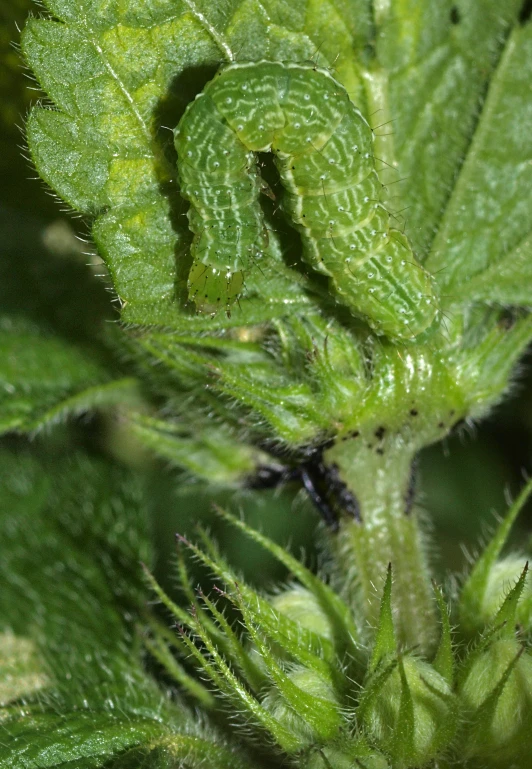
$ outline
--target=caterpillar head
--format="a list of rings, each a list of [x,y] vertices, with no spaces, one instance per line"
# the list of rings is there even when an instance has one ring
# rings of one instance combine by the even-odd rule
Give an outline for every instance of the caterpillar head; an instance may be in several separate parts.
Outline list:
[[[244,283],[244,273],[240,271],[228,271],[207,265],[196,259],[192,264],[187,283],[189,299],[193,301],[199,313],[214,316],[219,310],[224,309],[230,317],[231,306],[235,303],[242,292]]]

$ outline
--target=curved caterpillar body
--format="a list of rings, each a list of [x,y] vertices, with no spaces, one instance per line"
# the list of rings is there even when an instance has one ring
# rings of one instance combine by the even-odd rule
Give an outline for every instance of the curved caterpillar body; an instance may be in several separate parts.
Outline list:
[[[329,73],[310,64],[264,62],[235,64],[224,67],[187,108],[175,132],[181,193],[190,203],[188,218],[194,237],[192,247],[193,262],[188,279],[189,298],[194,301],[199,312],[214,313],[223,306],[228,312],[243,290],[244,276],[262,257],[268,240],[259,199],[262,186],[255,153],[273,151],[284,190],[283,207],[294,226],[301,232],[304,261],[316,270],[328,276],[339,300],[358,316],[362,316],[375,331],[396,340],[413,339],[429,327],[438,314],[432,278],[415,259],[406,236],[390,227],[389,215],[378,199],[381,191],[372,153],[373,133],[362,115],[349,99],[347,92]]]

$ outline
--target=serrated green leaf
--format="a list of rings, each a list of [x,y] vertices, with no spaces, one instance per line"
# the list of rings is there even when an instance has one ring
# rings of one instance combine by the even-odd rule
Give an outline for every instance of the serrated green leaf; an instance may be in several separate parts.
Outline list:
[[[376,6],[375,14],[378,30],[376,39],[378,60],[383,69],[375,74],[375,91],[385,97],[372,108],[382,108],[370,119],[373,127],[394,119],[375,134],[389,134],[377,140],[375,155],[398,167],[400,174],[383,167],[383,182],[389,183],[401,178],[407,180],[391,188],[398,197],[389,199],[394,211],[409,206],[404,218],[408,234],[420,256],[427,253],[461,164],[476,127],[479,105],[493,67],[497,62],[506,37],[520,10],[520,0],[474,2],[445,0],[436,4],[426,0],[394,0]]]
[[[16,767],[23,769],[46,769],[50,767],[62,767],[68,762],[78,761],[80,768],[101,767],[113,756],[135,745],[157,741],[168,734],[167,728],[157,721],[133,716],[115,716],[107,712],[73,712],[62,715],[51,713],[26,713],[22,714],[3,724],[4,733],[0,746],[0,769],[12,769]]]
[[[367,688],[362,696],[357,724],[393,675],[402,685],[394,752],[399,766],[411,766],[412,700],[406,659],[377,666],[396,651],[394,620],[399,640],[429,651],[437,626],[418,523],[410,511],[412,496],[411,460],[418,449],[443,437],[459,419],[482,415],[506,390],[513,365],[532,336],[532,316],[471,305],[530,305],[529,271],[525,263],[531,204],[528,87],[531,72],[530,25],[517,28],[518,1],[388,0],[371,4],[362,0],[148,0],[144,3],[48,0],[54,19],[31,20],[23,40],[26,55],[57,109],[37,108],[27,124],[31,151],[42,175],[70,204],[95,217],[93,233],[122,302],[122,319],[140,325],[134,357],[159,410],[176,424],[189,408],[187,425],[207,435],[206,414],[231,432],[226,442],[213,433],[210,448],[201,436],[192,444],[189,438],[142,417],[145,443],[195,472],[236,477],[256,445],[294,444],[314,464],[323,462],[326,484],[351,492],[357,521],[341,520],[341,530],[356,529],[356,536],[343,538],[343,593],[352,597],[360,626],[375,625],[375,589],[391,560],[397,573],[393,618],[388,575]],[[327,67],[338,57],[336,74],[376,130],[375,149],[387,203],[443,286],[441,306],[445,329],[402,349],[368,335],[367,329],[330,305],[319,282],[299,269],[297,237],[280,231],[280,217],[267,200],[265,208],[272,232],[264,271],[249,278],[240,311],[210,319],[194,315],[183,300],[190,237],[178,192],[169,130],[220,64],[235,57],[302,60],[311,57]],[[291,709],[308,706],[293,687],[292,671],[275,644],[286,647],[297,664],[309,666],[316,652],[316,669],[359,656],[359,631],[348,608],[327,586],[266,538],[250,534],[281,561],[315,597],[333,629],[334,646],[302,631],[303,651],[296,648],[295,622],[276,615],[266,600],[240,581],[206,538],[193,552],[227,584],[277,685]],[[167,600],[166,605],[197,635],[198,647],[186,635],[180,644],[244,717],[260,726],[289,753],[302,747],[290,721],[265,706],[243,682],[247,648],[211,601],[190,616]],[[104,668],[131,639],[112,618],[137,605],[136,582],[123,601],[110,596],[110,652],[91,659]],[[172,765],[165,746],[126,749],[116,764]],[[452,677],[449,621],[438,595],[443,629],[435,676]],[[154,632],[156,657],[172,671],[168,639]],[[127,669],[119,663],[107,682],[99,679],[100,694],[127,680]],[[247,443],[242,457],[216,456],[217,449],[229,452],[240,437]],[[486,651],[493,638],[488,632],[463,667]],[[134,705],[153,713],[155,698]],[[216,764],[216,754],[204,754],[198,762]],[[136,668],[129,681],[136,688],[142,676]],[[443,700],[438,687],[427,684],[426,691]],[[98,540],[106,554],[106,530]],[[402,182],[394,168],[412,178]],[[327,767],[326,749],[317,758]],[[176,752],[174,764],[188,758]],[[178,667],[173,677],[186,681]],[[94,579],[99,596],[105,587]]]
[[[512,259],[512,251],[532,231],[532,169],[529,160],[532,155],[532,142],[526,127],[530,121],[530,102],[524,96],[532,61],[532,26],[527,25],[514,30],[508,39],[503,56],[491,82],[479,125],[445,211],[427,266],[433,272],[441,271],[438,278],[446,293],[453,295],[456,289],[463,290],[469,279],[498,261],[500,267],[504,267],[504,259]]]
[[[68,145],[72,131],[88,131],[107,158],[107,170],[102,171],[95,155],[95,180],[77,186],[77,192],[92,199],[76,204],[97,214],[94,233],[123,303],[124,320],[162,325],[209,336],[223,329],[269,321],[313,307],[328,316],[327,338],[346,325],[351,349],[360,339],[358,326],[334,315],[319,291],[319,282],[296,268],[298,247],[293,235],[273,231],[263,273],[250,276],[241,309],[228,319],[221,313],[207,321],[183,307],[183,287],[189,267],[186,254],[190,239],[175,180],[175,156],[169,130],[218,66],[236,58],[298,60],[314,55],[323,66],[338,58],[336,74],[365,114],[376,115],[383,126],[393,121],[397,139],[377,134],[376,155],[390,171],[399,164],[412,172],[404,201],[414,203],[411,229],[425,253],[472,136],[474,146],[490,135],[490,99],[522,90],[520,68],[506,63],[514,48],[525,51],[528,26],[513,31],[519,11],[518,2],[461,4],[395,3],[378,4],[371,19],[369,3],[308,0],[294,9],[293,3],[271,0],[265,5],[239,0],[224,5],[184,2],[171,10],[165,0],[152,0],[148,10],[93,2],[82,11],[55,4],[49,6],[62,22],[45,19],[30,22],[24,37],[24,53],[60,110],[49,119],[66,121],[53,148],[45,149],[45,136],[29,139],[37,165],[58,189],[76,179],[79,157]],[[399,373],[395,349],[373,350],[367,360],[360,356],[358,377],[345,375],[338,384],[325,362],[326,354],[297,331],[289,344],[310,355],[303,366],[286,371],[273,354],[252,366],[203,348],[200,355],[189,342],[178,351],[171,335],[147,331],[139,343],[178,378],[180,386],[206,400],[204,383],[217,409],[234,403],[261,439],[282,439],[291,444],[313,443],[337,430],[360,431],[361,423],[382,408],[391,430],[401,431],[412,400],[429,401],[432,430],[419,439],[420,446],[440,438],[449,429],[448,418],[474,408],[475,415],[500,396],[507,384],[511,367],[532,333],[525,319],[507,334],[487,334],[477,357],[463,351],[464,303],[445,295],[444,318],[450,329],[424,347],[416,347]],[[475,123],[479,105],[508,35],[508,42],[481,118]],[[445,396],[435,409],[431,382],[441,376],[439,388]],[[420,371],[415,394],[409,389],[412,370]],[[279,219],[268,201],[266,214],[276,225]],[[518,160],[526,170],[527,153],[519,146]],[[78,56],[71,72],[65,66],[75,50]],[[172,452],[169,442],[160,441],[161,451]],[[488,236],[499,243],[495,225]],[[472,162],[472,149],[459,179]],[[41,120],[42,110],[29,120]],[[385,180],[390,189],[397,179]],[[59,164],[57,152],[67,159]]]
[[[485,269],[479,272],[470,279],[453,288],[453,294],[458,300],[467,301],[474,300],[487,304],[494,305],[530,307],[532,300],[532,293],[530,289],[532,282],[532,239],[529,235],[511,250],[506,250],[501,258],[493,262]]]
[[[45,657],[47,668],[66,698],[79,703],[107,687],[112,692],[115,678],[121,679],[128,666],[127,650],[131,642],[132,623],[145,598],[138,560],[150,560],[151,550],[140,485],[128,472],[78,455],[71,458],[49,457],[38,459],[24,452],[12,455],[4,450],[1,456],[0,485],[2,490],[0,512],[0,545],[2,552],[0,572],[3,587],[0,597],[0,620],[3,626],[36,640]],[[131,676],[136,667],[130,660]]]
[[[233,1],[222,13],[215,4],[181,2],[177,8],[165,0],[153,0],[143,12],[133,12],[127,5],[107,7],[95,2],[78,11],[67,3],[49,2],[49,10],[64,23],[42,19],[29,22],[22,39],[24,55],[61,113],[35,109],[28,122],[28,138],[32,155],[42,177],[74,207],[100,215],[94,226],[94,236],[110,270],[117,291],[124,303],[124,320],[176,325],[180,312],[173,293],[176,276],[174,253],[182,253],[189,240],[184,221],[179,219],[181,209],[172,168],[165,157],[174,155],[168,138],[153,119],[162,116],[166,126],[176,125],[186,103],[221,62],[234,59],[236,50],[242,58],[304,59],[312,56],[319,45],[334,59],[340,50],[352,51],[354,35],[360,43],[369,33],[369,7],[363,0],[349,7],[348,18],[332,2],[325,4],[308,0],[306,8],[294,14],[288,4],[270,1],[267,8],[248,0]],[[346,80],[355,88],[361,80],[349,55],[340,63]],[[267,318],[283,307],[273,295],[271,307],[257,305],[256,310]],[[324,45],[319,14],[325,15],[334,33]],[[177,84],[190,71],[186,94]],[[273,284],[280,283],[276,273],[272,272]],[[272,243],[271,251],[279,253],[278,244]]]
[[[307,1],[302,9],[274,0],[264,5],[236,0],[221,12],[214,3],[205,8],[185,1],[176,12],[163,0],[150,3],[149,12],[133,14],[127,6],[107,8],[93,2],[83,13],[53,3],[50,7],[63,23],[43,19],[30,21],[23,40],[26,56],[61,113],[35,111],[29,123],[30,144],[41,173],[68,199],[82,209],[101,213],[95,224],[95,235],[124,303],[124,319],[201,328],[201,323],[181,311],[174,286],[186,277],[188,240],[171,165],[176,156],[159,130],[162,116],[174,125],[185,104],[220,63],[239,58],[301,59],[320,38],[316,55],[322,64],[339,58],[336,72],[361,108],[377,112],[386,125],[388,111],[396,124],[397,138],[377,137],[377,155],[416,173],[404,197],[414,204],[411,214],[413,236],[426,246],[475,127],[475,114],[493,66],[497,63],[503,41],[519,15],[519,2],[472,4],[389,3],[376,7],[372,27],[369,4]],[[512,33],[460,180],[464,179],[484,136],[499,135],[490,124],[494,111],[503,120],[516,113],[513,103],[493,110],[490,101],[502,95],[509,100],[523,88],[518,73],[528,71],[527,61],[508,62],[514,54],[526,57],[527,26]],[[227,381],[227,392],[248,399],[278,427],[311,406],[297,399],[292,408],[275,415],[275,403],[261,403],[251,383]],[[240,324],[274,317],[277,311],[270,302],[268,282],[282,287],[276,274],[286,270],[279,259],[273,270],[249,286],[263,296],[262,308],[246,301]],[[454,209],[463,211],[454,194],[445,216],[454,222]],[[520,144],[517,150],[526,175],[526,152]],[[185,93],[171,85],[185,80],[191,67]],[[219,316],[211,328],[235,323]],[[528,199],[517,190],[514,198],[526,208]],[[300,440],[308,433],[299,425],[292,425]],[[92,160],[80,157],[93,142]],[[287,281],[297,282],[294,270],[286,272]],[[509,189],[499,171],[500,191]],[[83,142],[75,138],[76,131],[85,131]],[[319,425],[319,411],[313,410],[312,419]],[[134,70],[128,65],[131,56],[138,63]],[[272,243],[272,252],[279,256],[278,243]],[[501,241],[492,225],[490,237]],[[66,66],[76,52],[75,67]],[[415,194],[415,186],[424,188],[424,195]],[[45,143],[56,132],[54,146]],[[520,120],[513,120],[518,137]],[[76,179],[87,172],[94,178]],[[172,258],[178,253],[177,273]],[[48,131],[46,122],[58,123]],[[371,45],[377,57],[371,62]],[[474,249],[481,260],[482,247]]]
[[[85,769],[107,766],[110,759],[137,745],[150,750],[163,743],[175,757],[188,755],[192,747],[186,734],[180,744],[180,728],[189,721],[186,711],[170,702],[141,668],[134,626],[142,616],[145,597],[138,559],[151,560],[151,549],[140,482],[128,471],[79,455],[68,458],[52,456],[41,459],[23,452],[13,456],[4,450],[1,463],[0,545],[2,549],[0,611],[1,626],[10,627],[35,641],[47,673],[46,691],[39,707],[18,707],[4,710],[1,715],[3,735],[0,747],[0,766],[33,769],[68,766]],[[202,732],[198,729],[198,762],[202,754]],[[31,696],[31,686],[20,692]],[[17,685],[23,686],[25,679],[22,675]]]
[[[113,380],[104,367],[88,354],[56,337],[44,333],[30,323],[6,317],[0,320],[0,418],[0,432],[26,432],[39,430],[67,417],[100,407],[138,398],[135,380],[131,378]]]
[[[104,187],[108,172],[106,153],[101,144],[101,138],[80,126],[63,114],[50,110],[39,108],[32,112],[27,124],[28,140],[39,146],[39,152],[46,157],[46,163],[40,164],[40,172],[44,180],[57,189],[58,193],[75,208],[85,212],[90,212],[105,204]],[[57,178],[57,165],[61,168],[61,183]]]
[[[163,769],[174,769],[176,762],[185,762],[187,767],[200,768],[206,765],[215,766],[221,769],[250,769],[250,763],[233,748],[227,745],[219,738],[208,739],[202,734],[174,734],[159,744],[153,744],[130,750],[113,760],[110,765],[106,765],[106,769]]]
[[[471,415],[475,417],[483,417],[487,408],[497,402],[508,388],[513,369],[532,338],[532,314],[522,316],[518,315],[516,319],[506,324],[504,317],[493,318],[477,346],[470,348],[468,344],[464,344],[463,359],[460,372],[470,391],[468,404]]]

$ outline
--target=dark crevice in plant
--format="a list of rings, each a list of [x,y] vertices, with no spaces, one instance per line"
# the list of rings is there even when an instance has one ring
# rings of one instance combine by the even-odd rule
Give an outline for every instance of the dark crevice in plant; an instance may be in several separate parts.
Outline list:
[[[520,10],[519,17],[519,22],[523,25],[527,23],[530,19],[532,15],[532,4],[531,0],[524,0]]]
[[[453,6],[451,9],[450,14],[450,20],[453,25],[459,24],[460,22],[461,17],[460,16],[460,12],[457,6]]]

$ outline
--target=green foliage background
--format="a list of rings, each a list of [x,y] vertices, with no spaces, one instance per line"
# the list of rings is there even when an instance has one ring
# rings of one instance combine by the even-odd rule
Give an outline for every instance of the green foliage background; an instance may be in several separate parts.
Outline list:
[[[7,0],[0,10],[1,79],[0,228],[0,308],[14,322],[27,319],[42,324],[72,342],[94,346],[95,330],[117,315],[103,279],[94,277],[106,272],[89,244],[84,242],[88,234],[87,223],[62,212],[63,207],[49,196],[24,154],[24,139],[21,130],[30,104],[40,97],[39,90],[23,69],[23,62],[16,48],[21,27],[34,7],[30,0]],[[505,490],[512,494],[521,486],[522,472],[528,468],[532,437],[532,380],[526,357],[518,370],[512,398],[472,431],[465,426],[459,434],[422,453],[420,471],[423,500],[439,538],[448,541],[446,560],[453,568],[463,563],[459,543],[474,544],[479,530],[479,521],[491,522],[491,512],[505,509]],[[177,481],[174,473],[151,463],[154,513],[158,519],[157,536],[160,546],[168,550],[168,536],[176,527],[174,503],[169,507],[166,500],[179,494],[179,528],[186,530],[188,520],[196,518],[199,507],[210,520],[211,492]],[[295,536],[306,548],[313,547],[307,521],[314,520],[307,501],[300,494],[294,506],[291,493],[260,495],[260,503],[251,492],[237,496],[238,504],[281,540]],[[127,462],[139,461],[134,447],[125,444],[119,430],[111,429],[106,424],[78,424],[56,439],[60,443],[71,440],[89,443],[100,451],[116,453]],[[180,105],[165,104],[166,113],[181,111],[196,87],[210,75],[208,68],[179,93]],[[337,57],[343,43],[328,33],[325,52]],[[223,497],[215,496],[223,504],[235,494],[227,491]],[[228,542],[234,557],[246,557]],[[521,519],[525,527],[529,513],[525,509]]]
[[[26,0],[10,0],[0,9],[0,179],[0,421],[3,430],[40,430],[29,439],[12,434],[1,440],[0,477],[3,487],[0,511],[8,536],[2,546],[2,577],[14,570],[28,580],[0,598],[0,611],[14,632],[24,637],[31,625],[60,646],[64,628],[47,627],[37,599],[31,601],[33,579],[54,585],[55,574],[65,568],[80,597],[86,580],[97,587],[84,608],[86,623],[95,635],[73,640],[91,658],[97,639],[106,638],[98,667],[87,663],[86,684],[121,692],[130,725],[129,738],[110,705],[101,716],[101,729],[115,730],[122,750],[141,741],[163,740],[166,727],[181,728],[155,688],[151,689],[142,672],[128,668],[128,650],[135,641],[134,627],[116,625],[115,612],[102,616],[101,606],[111,607],[120,596],[120,612],[127,614],[142,588],[131,575],[130,564],[138,555],[152,564],[159,582],[172,593],[175,581],[168,565],[175,531],[188,534],[199,519],[210,525],[229,560],[250,578],[264,584],[285,576],[285,569],[213,516],[212,502],[242,510],[249,523],[258,525],[281,545],[290,542],[294,553],[303,547],[313,564],[321,555],[316,547],[317,514],[304,495],[290,486],[278,493],[212,489],[148,455],[112,415],[114,403],[137,403],[140,397],[126,359],[109,354],[109,342],[117,315],[104,265],[88,239],[88,220],[71,217],[45,190],[19,148],[24,142],[19,129],[31,103],[41,96],[22,71],[20,56],[12,46],[31,6]],[[441,444],[424,451],[420,459],[420,496],[442,551],[441,571],[464,567],[462,544],[475,548],[481,528],[506,508],[505,493],[514,494],[521,485],[523,469],[529,469],[532,444],[532,379],[526,357],[517,374],[513,397],[473,431],[466,426]],[[293,4],[276,3],[269,41],[273,56],[289,50],[291,57],[308,58],[316,48],[331,61],[357,38],[364,38],[364,3],[360,3],[359,23],[347,31],[341,21],[343,4],[314,3],[313,25],[298,34],[285,31],[301,25]],[[172,124],[191,97],[213,73],[218,56],[213,41],[203,40],[172,49],[167,64],[177,70],[199,57],[213,62],[194,69],[187,82],[174,82],[167,100],[158,105],[162,124]],[[158,295],[156,312],[167,321],[168,245],[161,231],[161,252],[154,255],[148,276],[139,278],[124,318],[135,322],[156,296],[141,296],[145,286]],[[421,254],[444,200],[420,196],[407,213]],[[137,190],[142,206],[162,189],[158,203],[163,207],[171,197],[172,153],[163,135],[152,188]],[[261,23],[253,24],[263,11],[246,2],[231,21],[234,44],[244,56],[248,42],[261,33]],[[455,143],[465,138],[477,106],[457,102],[455,118],[441,132],[455,131]],[[49,658],[42,664],[29,657],[24,674],[33,676],[36,693],[62,655],[52,645]],[[420,56],[436,42],[442,20],[434,17],[418,21]],[[436,174],[450,182],[454,170],[445,167],[445,151],[434,145],[433,166],[422,170],[430,187]],[[57,709],[76,711],[87,694],[65,686],[57,695]],[[112,193],[120,206],[130,192],[119,188],[120,168],[111,169],[103,197]],[[49,590],[47,605],[68,607],[76,591]],[[101,246],[116,223],[106,209],[97,226],[96,238]],[[76,727],[89,757],[91,724],[85,724],[81,710]],[[69,204],[92,214],[92,202],[79,199],[65,187],[63,194]],[[34,729],[44,734],[62,726],[35,713]],[[529,537],[532,507],[525,509],[515,538]],[[139,83],[165,77],[153,61],[149,72],[138,73]],[[406,171],[417,162],[415,141],[402,159]],[[397,70],[409,64],[406,51],[391,50]],[[448,66],[443,56],[424,77],[434,79]],[[115,557],[107,563],[100,543],[111,540]],[[35,760],[69,766],[70,757],[29,758]],[[355,72],[343,71],[344,80],[352,83],[354,94],[360,87]],[[0,668],[9,658],[7,637],[0,651]],[[80,516],[75,495],[77,488],[87,503]],[[90,681],[96,667],[106,671],[106,680]],[[130,516],[139,510],[137,524],[119,514],[126,505]],[[414,134],[417,142],[427,141],[422,122]],[[320,36],[323,14],[329,31],[323,46]],[[133,152],[118,160],[126,164],[140,162]],[[497,125],[502,148],[509,125]],[[97,126],[87,150],[93,152],[98,143]],[[467,70],[456,73],[456,83],[474,75]],[[162,715],[158,723],[145,714],[159,709]],[[467,99],[467,89],[456,88],[456,99]],[[176,21],[175,41],[185,33]],[[59,16],[69,4],[56,2]],[[25,397],[12,400],[13,387]],[[74,39],[66,57],[80,46]],[[444,104],[451,94],[443,91],[439,97]],[[64,563],[69,548],[77,555]],[[406,122],[401,125],[409,134],[414,128]],[[397,99],[413,97],[398,90]],[[479,62],[481,50],[469,52]],[[47,132],[44,123],[31,130]],[[187,244],[184,226],[180,248]],[[149,532],[143,510],[149,509]],[[199,568],[195,579],[203,580],[204,572]],[[119,590],[108,592],[110,580]],[[98,415],[86,415],[96,405]],[[23,365],[24,379],[16,381]],[[108,532],[112,520],[118,529]],[[416,91],[423,97],[423,82]],[[128,299],[129,283],[122,294]]]

